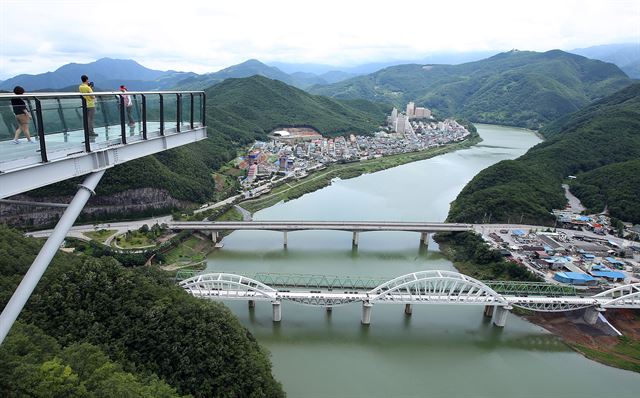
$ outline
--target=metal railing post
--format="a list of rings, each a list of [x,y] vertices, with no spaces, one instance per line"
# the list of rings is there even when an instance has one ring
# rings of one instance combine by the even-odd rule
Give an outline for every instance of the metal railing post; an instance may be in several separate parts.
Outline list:
[[[181,109],[181,102],[182,104],[181,98],[181,94],[176,94],[176,132],[178,133],[180,132],[181,122],[181,118],[182,114]]]
[[[202,110],[202,126],[206,126],[206,121],[205,123],[206,117],[206,95],[203,91],[201,94]]]
[[[100,98],[100,106],[101,112],[103,116],[105,128],[106,131],[110,130],[109,129],[109,119],[107,107],[104,102]],[[94,101],[96,106],[98,105],[98,97],[94,97]]]
[[[48,162],[45,143],[45,138],[43,121],[42,114],[42,107],[41,102],[38,98],[34,98],[36,106],[36,111],[35,109],[36,116],[37,132],[39,140],[40,149],[42,162],[44,163]]]
[[[159,100],[160,120],[160,135],[164,135],[164,106],[163,95],[161,94],[159,94]]]
[[[126,137],[125,116],[125,109],[124,96],[120,95],[119,98],[119,103],[120,107],[119,112],[120,116],[121,136],[121,140],[122,144],[126,144]]]
[[[190,93],[190,128],[193,129],[194,129],[194,97],[193,93]]]
[[[57,98],[58,109],[58,113],[62,123],[63,129],[64,134],[68,133],[68,128],[65,117],[64,116],[64,112],[63,112],[61,103],[60,98]]]
[[[147,140],[147,110],[146,97],[143,93],[143,95],[141,95],[142,99],[142,113],[141,117],[142,121],[142,135],[144,140]]]
[[[85,97],[81,95],[82,106],[83,126],[84,130],[85,146],[85,151],[87,152],[91,152],[90,140],[89,129],[87,110],[87,102]]]

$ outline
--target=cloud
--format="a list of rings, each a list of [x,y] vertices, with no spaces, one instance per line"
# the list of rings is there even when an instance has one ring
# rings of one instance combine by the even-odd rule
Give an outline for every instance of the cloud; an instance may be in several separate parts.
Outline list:
[[[448,0],[444,2],[429,2],[422,0],[404,0],[399,3],[377,0],[361,1],[329,0],[313,3],[289,0],[224,2],[186,0],[172,3],[153,3],[117,0],[103,1],[59,1],[1,0],[0,8],[0,79],[23,73],[38,73],[54,69],[68,62],[87,62],[103,57],[132,58],[146,66],[155,68],[211,72],[249,58],[257,58],[263,61],[310,62],[345,66],[384,59],[412,59],[438,52],[457,52],[491,50],[499,51],[514,48],[532,50],[565,49],[632,40],[640,42],[640,1],[575,1],[539,0],[535,2]],[[27,57],[31,59],[29,63],[11,61]]]

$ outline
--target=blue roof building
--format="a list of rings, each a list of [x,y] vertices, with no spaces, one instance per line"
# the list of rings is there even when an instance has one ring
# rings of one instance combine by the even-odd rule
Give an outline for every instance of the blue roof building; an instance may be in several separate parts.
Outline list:
[[[560,282],[575,285],[593,285],[597,284],[597,280],[591,276],[587,274],[576,272],[559,272],[554,275],[554,279]]]
[[[625,277],[625,276],[622,272],[616,271],[591,271],[591,274],[596,277],[604,278],[612,281],[615,282],[619,280],[624,281]]]

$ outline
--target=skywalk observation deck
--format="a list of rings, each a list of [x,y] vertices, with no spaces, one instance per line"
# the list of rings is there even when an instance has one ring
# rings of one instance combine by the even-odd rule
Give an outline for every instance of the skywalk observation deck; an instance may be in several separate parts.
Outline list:
[[[207,137],[205,118],[205,94],[201,91],[166,91],[160,92],[102,92],[87,94],[73,93],[38,93],[22,95],[0,94],[0,199],[71,178],[87,175],[62,216],[25,276],[0,315],[0,342],[1,344],[69,231],[107,169],[119,164],[159,152],[202,140]],[[13,140],[18,124],[16,113],[24,114],[25,107],[30,117],[28,121],[32,142],[28,142],[21,131],[18,142]],[[24,103],[14,108],[10,100],[20,98]]]
[[[127,92],[132,101],[130,119],[122,92],[99,92],[91,94],[95,100],[95,113],[93,127],[88,124],[87,96],[76,93],[35,93],[22,95],[0,94],[0,199],[74,177],[109,168],[124,162],[197,141],[206,138],[205,115],[205,93],[200,91],[165,91],[161,92]],[[28,143],[21,132],[18,145],[13,140],[18,124],[10,102],[14,98],[23,98],[30,116],[29,129],[35,143]]]

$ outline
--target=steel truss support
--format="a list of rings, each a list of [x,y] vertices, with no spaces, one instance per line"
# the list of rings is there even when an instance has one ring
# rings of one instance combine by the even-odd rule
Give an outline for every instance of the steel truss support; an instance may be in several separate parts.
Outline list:
[[[87,176],[83,183],[79,185],[79,189],[54,229],[11,298],[2,312],[0,316],[0,344],[2,343],[47,268],[53,257],[54,257],[67,234],[91,196],[101,178],[104,174],[105,170],[100,170]]]

